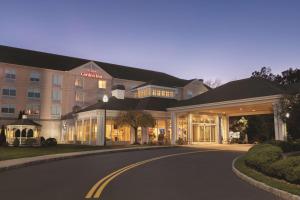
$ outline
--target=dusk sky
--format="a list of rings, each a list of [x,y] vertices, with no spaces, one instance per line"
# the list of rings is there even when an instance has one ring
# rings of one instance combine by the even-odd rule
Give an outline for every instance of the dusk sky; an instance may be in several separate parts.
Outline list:
[[[249,76],[255,70],[265,66],[271,67],[276,74],[289,67],[300,67],[300,1],[277,1],[255,0],[247,1],[243,0],[237,1],[222,0],[218,1],[204,1],[146,0],[133,1],[129,0],[116,0],[46,1],[39,0],[35,1],[26,0],[18,1],[10,0],[4,1],[0,0],[0,44],[5,45],[107,62],[161,71],[187,79],[195,78],[212,79],[219,78],[224,82]]]

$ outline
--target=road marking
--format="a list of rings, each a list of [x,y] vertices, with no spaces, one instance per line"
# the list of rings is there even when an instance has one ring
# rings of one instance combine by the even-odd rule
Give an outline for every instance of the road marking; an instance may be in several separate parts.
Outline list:
[[[193,151],[180,153],[172,154],[156,157],[142,161],[135,163],[132,164],[124,167],[109,174],[97,182],[90,190],[86,195],[85,198],[89,199],[90,198],[100,198],[101,195],[106,186],[115,178],[125,172],[131,169],[144,164],[148,163],[152,161],[163,159],[165,158],[177,156],[191,154],[208,152],[217,151],[221,151],[219,150],[206,150],[204,151]]]

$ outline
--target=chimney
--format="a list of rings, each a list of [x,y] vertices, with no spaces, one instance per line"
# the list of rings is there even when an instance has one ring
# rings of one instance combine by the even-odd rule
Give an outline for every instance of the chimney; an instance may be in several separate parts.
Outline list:
[[[111,89],[112,91],[112,96],[118,99],[124,99],[125,97],[125,86],[123,85],[114,85],[114,87],[113,85]]]

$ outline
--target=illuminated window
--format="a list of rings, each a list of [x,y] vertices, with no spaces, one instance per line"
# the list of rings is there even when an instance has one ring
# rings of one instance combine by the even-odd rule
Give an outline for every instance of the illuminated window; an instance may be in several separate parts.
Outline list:
[[[28,104],[26,107],[26,113],[30,115],[38,115],[40,112],[40,105],[38,104]]]
[[[83,102],[84,100],[84,94],[81,92],[76,92],[75,95],[75,100],[78,102]]]
[[[102,89],[106,89],[106,80],[99,80],[98,83],[98,88]]]
[[[166,92],[167,91],[163,90],[162,89],[161,96],[166,96]]]
[[[161,90],[157,90],[157,96],[161,96]]]
[[[75,82],[75,86],[78,87],[83,88],[83,79],[81,78],[76,78]]]
[[[15,80],[16,78],[16,71],[13,69],[6,69],[5,72],[5,78],[9,80]]]

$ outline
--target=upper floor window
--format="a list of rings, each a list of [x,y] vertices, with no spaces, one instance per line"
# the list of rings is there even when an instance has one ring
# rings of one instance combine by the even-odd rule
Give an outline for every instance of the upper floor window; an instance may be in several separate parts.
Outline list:
[[[193,92],[189,90],[187,92],[187,96],[188,98],[192,98],[193,96]]]
[[[40,105],[38,104],[28,104],[26,107],[26,113],[30,115],[38,115],[40,112]]]
[[[76,92],[75,95],[75,101],[78,102],[84,102],[84,93],[80,92]]]
[[[98,83],[98,88],[102,89],[106,89],[107,85],[106,84],[106,80],[99,80]]]
[[[81,78],[76,78],[75,82],[75,86],[78,87],[83,88],[83,79]]]
[[[62,76],[58,74],[54,74],[53,77],[53,85],[61,86],[62,82]]]
[[[15,80],[16,78],[16,71],[13,69],[6,69],[5,72],[5,78],[9,80]]]
[[[28,89],[27,97],[28,96],[30,98],[40,98],[40,90],[37,88],[32,88]]]
[[[39,82],[40,80],[40,73],[36,72],[32,72],[30,75],[30,81],[33,82]]]
[[[2,95],[4,96],[8,96],[15,97],[16,95],[16,89],[14,88],[3,88],[2,91]]]
[[[58,104],[53,104],[51,108],[51,114],[53,115],[60,116],[61,114],[61,106]]]
[[[52,92],[52,100],[55,101],[60,101],[61,99],[61,91],[58,89],[53,89]]]
[[[15,112],[15,106],[13,105],[2,105],[1,108],[1,113],[10,114],[14,114]]]

